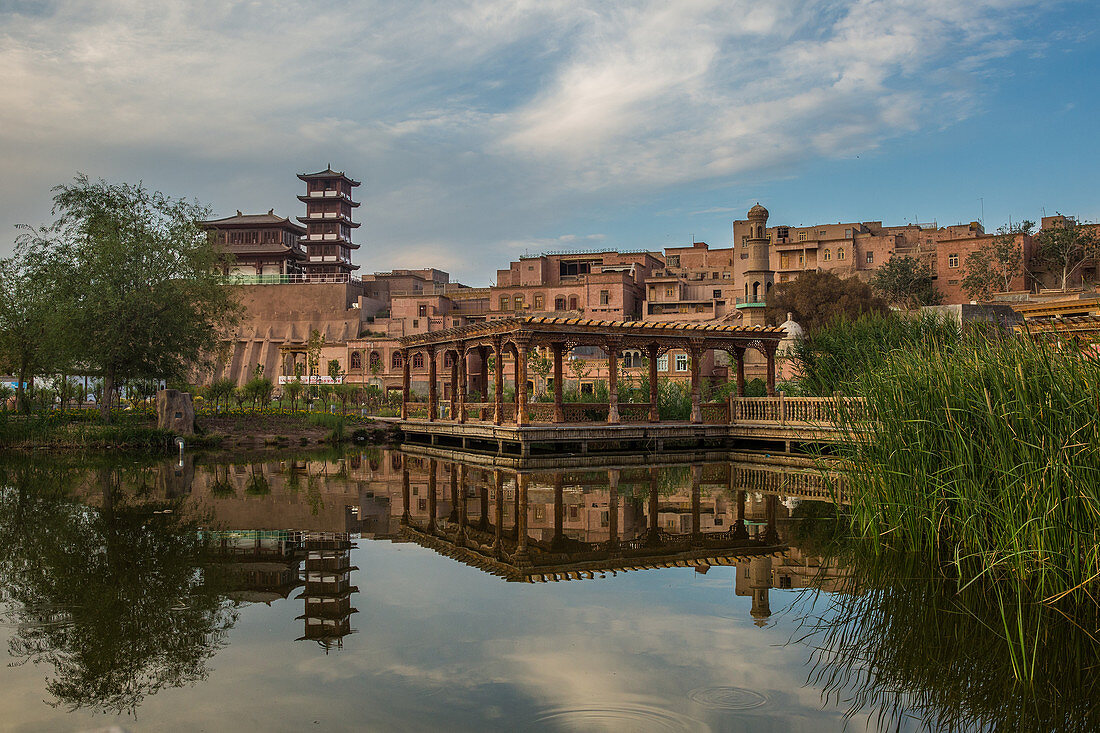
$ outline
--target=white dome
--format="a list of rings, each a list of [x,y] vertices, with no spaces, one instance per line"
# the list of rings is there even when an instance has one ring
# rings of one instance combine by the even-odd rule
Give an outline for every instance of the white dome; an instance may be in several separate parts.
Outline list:
[[[778,351],[782,354],[788,354],[793,351],[795,342],[805,334],[804,330],[798,323],[793,320],[792,313],[788,312],[786,321],[779,326],[787,332],[780,344]]]

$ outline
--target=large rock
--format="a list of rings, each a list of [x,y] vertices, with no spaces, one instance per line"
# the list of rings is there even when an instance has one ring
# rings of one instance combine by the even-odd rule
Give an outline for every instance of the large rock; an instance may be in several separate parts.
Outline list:
[[[191,435],[195,432],[194,427],[195,417],[191,394],[171,389],[159,390],[156,397],[157,413],[157,428],[166,429],[181,435]]]

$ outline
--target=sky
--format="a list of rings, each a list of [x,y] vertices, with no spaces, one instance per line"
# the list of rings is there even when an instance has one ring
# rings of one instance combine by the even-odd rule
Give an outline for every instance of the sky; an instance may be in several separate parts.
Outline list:
[[[602,249],[654,250],[701,241],[729,247],[732,221],[758,201],[771,210],[770,224],[804,225],[845,221],[958,223],[981,219],[988,228],[1057,212],[1100,220],[1100,93],[1100,4],[1090,0],[678,0],[595,2],[576,0],[448,0],[437,2],[138,0],[0,0],[0,257],[11,253],[18,225],[49,222],[52,188],[80,172],[199,200],[217,216],[268,211],[295,217],[304,212],[297,174],[333,167],[359,180],[355,261],[364,273],[411,267],[438,267],[467,285],[486,286],[511,259],[540,252]]]

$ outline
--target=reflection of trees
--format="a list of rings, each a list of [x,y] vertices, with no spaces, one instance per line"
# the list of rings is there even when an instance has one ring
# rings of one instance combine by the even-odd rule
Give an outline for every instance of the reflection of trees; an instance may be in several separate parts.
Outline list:
[[[60,470],[56,464],[41,466],[23,462],[0,470],[0,589],[15,630],[8,651],[21,663],[47,664],[54,669],[46,689],[63,705],[133,713],[144,697],[167,687],[178,687],[200,681],[208,675],[207,661],[225,644],[225,635],[236,619],[236,611],[220,592],[219,572],[206,561],[203,542],[196,527],[181,519],[178,502],[138,503],[132,491],[120,489],[121,472],[113,468]],[[89,506],[72,499],[65,487],[93,476],[101,492],[101,508]]]
[[[849,714],[867,710],[878,715],[881,728],[900,726],[906,718],[917,718],[930,730],[1092,731],[1100,729],[1100,707],[1095,705],[1099,678],[1100,643],[1094,638],[1100,617],[1097,607],[1057,610],[1011,590],[1007,582],[976,583],[960,591],[957,581],[946,579],[915,558],[861,556],[843,559],[852,569],[850,592],[829,595],[829,609],[816,621],[807,639],[815,647],[811,680],[823,685],[826,697],[849,704]]]

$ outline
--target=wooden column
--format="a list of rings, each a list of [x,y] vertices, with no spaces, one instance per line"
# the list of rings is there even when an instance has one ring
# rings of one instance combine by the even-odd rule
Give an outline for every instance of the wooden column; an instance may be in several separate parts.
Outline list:
[[[449,419],[453,421],[458,419],[458,403],[459,371],[458,362],[459,358],[456,351],[452,358],[450,380]]]
[[[402,395],[401,420],[408,420],[408,404],[410,400],[411,392],[410,353],[408,349],[401,349],[402,361]]]
[[[468,493],[467,489],[468,477],[468,470],[466,464],[460,464],[458,468],[458,497],[459,519],[460,534],[465,537],[465,531],[468,524]]]
[[[554,534],[551,543],[551,551],[559,552],[564,549],[564,533],[563,529],[564,517],[563,476],[560,472],[556,472],[553,477],[554,499]]]
[[[459,368],[458,383],[458,402],[457,406],[459,423],[465,423],[467,419],[467,409],[466,411],[468,378],[467,369],[468,369],[466,352],[463,344],[458,344],[458,350],[459,354],[458,359]]]
[[[607,353],[609,373],[608,377],[609,399],[609,412],[607,420],[608,424],[618,424],[620,420],[618,405],[618,363],[620,344],[620,340],[608,338],[604,345]]]
[[[737,348],[734,352],[736,355],[736,393],[738,397],[745,397],[745,369],[744,362],[745,348]]]
[[[766,374],[767,384],[767,394],[770,398],[775,396],[776,368],[775,354],[777,346],[773,343],[765,347],[767,363],[767,370]]]
[[[737,502],[737,518],[734,531],[734,536],[739,539],[748,539],[748,531],[745,522],[747,495],[745,490],[739,490],[736,492]]]
[[[553,354],[554,402],[553,423],[564,423],[563,390],[563,356],[565,345],[564,343],[553,343],[552,348]]]
[[[500,337],[498,337],[493,339],[494,365],[494,425],[501,425],[503,417],[503,351]]]
[[[691,522],[692,520],[691,540],[692,544],[697,546],[702,543],[701,522],[701,490],[702,466],[694,464],[691,468]]]
[[[701,361],[702,351],[701,347],[691,346],[688,351],[690,362],[691,384],[691,406],[690,423],[695,424],[702,424],[701,399]]]
[[[658,487],[658,469],[651,466],[649,480],[648,530],[646,540],[646,545],[651,546],[655,546],[660,544],[658,521],[659,500]]]
[[[482,531],[487,531],[489,524],[489,493],[488,484],[486,483],[481,485],[479,492],[479,497],[480,501],[479,508],[479,517],[478,528]]]
[[[451,510],[448,516],[449,523],[457,523],[459,518],[458,507],[458,468],[456,463],[450,463],[450,496]]]
[[[494,489],[495,514],[493,552],[499,558],[502,548],[504,513],[504,504],[503,483],[500,469],[493,469],[492,474]]]
[[[659,422],[658,395],[659,395],[658,384],[658,360],[659,349],[657,344],[654,343],[647,346],[647,358],[649,362],[649,389],[650,393],[649,398],[650,402],[649,419],[650,422]]]
[[[489,393],[489,379],[488,366],[489,348],[480,345],[477,349],[478,357],[481,365],[478,382],[475,391],[480,393],[483,401],[487,402],[491,401]]]
[[[428,533],[434,533],[437,526],[436,520],[437,508],[437,472],[438,467],[437,460],[433,458],[429,459],[428,492]]]
[[[519,472],[516,479],[517,487],[517,510],[516,514],[517,526],[517,543],[515,559],[516,564],[527,564],[529,560],[527,547],[528,543],[527,532],[528,484],[528,476]]]
[[[516,375],[517,383],[516,387],[517,401],[516,426],[523,426],[528,424],[528,401],[527,378],[527,365],[529,342],[525,341],[517,341],[516,358]]]
[[[610,469],[608,474],[609,488],[609,550],[614,553],[619,549],[619,542],[618,505],[619,505],[618,492],[618,488],[620,477],[620,471],[617,469]]]
[[[426,348],[428,363],[428,420],[433,421],[437,420],[438,408],[437,379],[436,349],[435,345],[428,345]]]
[[[411,495],[409,470],[406,456],[402,456],[402,493],[403,509],[400,521],[402,525],[409,525],[410,512],[409,507]]]

